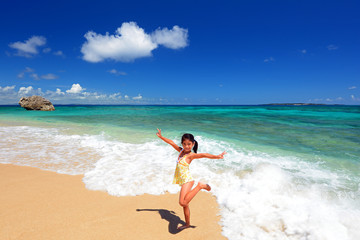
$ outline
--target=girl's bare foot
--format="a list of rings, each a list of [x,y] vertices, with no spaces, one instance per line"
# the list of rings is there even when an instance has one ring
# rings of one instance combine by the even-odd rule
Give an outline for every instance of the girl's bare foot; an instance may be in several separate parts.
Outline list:
[[[183,230],[187,228],[190,228],[192,226],[188,225],[183,225],[177,228],[179,230]]]
[[[206,189],[204,190],[210,191],[211,189],[210,185],[200,182],[199,183],[199,187],[200,185],[201,189]]]

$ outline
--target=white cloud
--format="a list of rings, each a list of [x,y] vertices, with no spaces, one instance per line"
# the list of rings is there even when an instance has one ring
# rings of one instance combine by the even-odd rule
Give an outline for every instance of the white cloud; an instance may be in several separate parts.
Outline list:
[[[112,69],[108,71],[110,73],[116,75],[120,75],[124,76],[128,74],[127,73],[120,71],[119,71],[115,69]]]
[[[63,93],[59,88],[57,88],[55,93],[59,95],[65,95],[64,91]]]
[[[17,92],[15,90],[15,85],[13,86],[9,86],[1,87],[0,85],[0,103],[3,104],[8,104],[17,103],[16,100],[18,101],[19,100],[17,96],[18,96]]]
[[[73,84],[71,88],[72,89],[66,90],[67,93],[76,94],[80,93],[85,90],[87,89],[81,87],[80,84]]]
[[[113,100],[117,99],[121,99],[122,97],[121,98],[121,93],[116,93],[109,95],[110,100],[111,99],[115,99]]]
[[[178,26],[174,26],[170,31],[168,28],[158,29],[151,35],[154,42],[158,44],[163,45],[168,48],[174,49],[183,48],[187,46],[188,44],[188,30],[186,29],[181,28]]]
[[[85,38],[88,40],[83,45],[81,51],[84,54],[83,59],[90,62],[99,62],[104,60],[108,58],[118,61],[127,62],[132,61],[137,58],[152,56],[151,51],[158,46],[154,43],[153,43],[149,35],[146,34],[142,28],[138,27],[136,23],[131,22],[129,23],[123,23],[121,27],[117,29],[115,35],[109,35],[107,32],[106,35],[97,34],[91,31],[85,34]]]
[[[148,103],[150,99],[144,99],[140,93],[138,96],[130,97],[126,94],[123,98],[120,92],[118,92],[107,94],[95,92],[85,92],[85,88],[81,87],[80,84],[73,84],[71,89],[64,91],[57,87],[55,91],[48,90],[44,93],[41,88],[35,89],[31,86],[22,86],[17,89],[15,85],[13,86],[8,86],[0,87],[0,104],[17,104],[20,98],[23,97],[35,95],[39,95],[49,100],[53,103],[58,104],[133,104]]]
[[[16,55],[21,56],[27,57],[31,57],[37,54],[38,54],[38,47],[40,47],[46,44],[46,38],[42,36],[34,36],[23,42],[17,42],[11,43],[10,42],[9,47],[16,49],[18,51]]]
[[[272,62],[276,60],[272,57],[265,59],[264,62]]]
[[[42,79],[51,80],[56,79],[59,77],[51,73],[48,74],[44,75],[41,76]]]
[[[331,50],[329,51],[333,50],[337,50],[338,48],[338,46],[331,44],[327,46],[328,50]]]
[[[14,90],[15,86],[15,85],[12,86],[0,87],[0,92],[9,92],[13,90]]]
[[[141,100],[142,98],[142,97],[139,93],[138,96],[131,98],[134,100]]]
[[[19,91],[18,92],[19,95],[26,95],[30,94],[34,90],[32,86],[28,86],[30,87],[20,87]]]
[[[81,51],[83,54],[83,60],[90,62],[100,62],[109,59],[124,62],[131,62],[138,58],[147,57],[152,56],[152,51],[158,47],[158,44],[162,44],[167,47],[172,48],[176,48],[185,47],[187,44],[187,30],[181,28],[175,25],[171,31],[166,28],[161,30],[157,29],[153,35],[145,33],[144,29],[140,28],[135,22],[124,22],[116,31],[114,35],[110,35],[107,33],[104,35],[98,34],[92,31],[87,32],[84,36],[86,38],[86,42],[82,46]]]
[[[300,51],[302,52],[300,53],[306,54],[308,52],[306,51],[308,50],[304,49]]]
[[[358,88],[355,86],[351,86],[353,87],[350,87],[347,89],[352,90]]]
[[[309,101],[309,103],[313,102],[322,103],[326,102],[329,103],[333,103],[331,102],[336,103],[343,102],[345,99],[342,97],[338,97],[336,98],[327,98],[323,99],[321,98],[313,99],[309,99],[308,103]]]

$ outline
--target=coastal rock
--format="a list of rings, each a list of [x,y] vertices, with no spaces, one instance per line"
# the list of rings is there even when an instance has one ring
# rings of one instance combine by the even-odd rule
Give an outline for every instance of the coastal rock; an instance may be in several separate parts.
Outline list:
[[[27,110],[31,110],[50,111],[54,111],[55,109],[52,103],[48,100],[40,96],[33,96],[29,97],[22,97],[19,102],[20,105]]]

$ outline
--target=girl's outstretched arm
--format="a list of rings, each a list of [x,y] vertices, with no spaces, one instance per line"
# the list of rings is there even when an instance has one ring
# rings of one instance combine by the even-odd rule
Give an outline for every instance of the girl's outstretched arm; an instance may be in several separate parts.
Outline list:
[[[161,129],[156,129],[159,131],[156,134],[157,136],[165,142],[171,145],[172,147],[179,152],[180,152],[182,148],[181,148],[177,145],[170,139],[166,138],[161,135]]]
[[[224,152],[218,155],[215,155],[207,153],[196,153],[192,154],[188,157],[191,162],[194,159],[204,158],[215,159],[223,159],[225,154],[226,154],[225,150]]]

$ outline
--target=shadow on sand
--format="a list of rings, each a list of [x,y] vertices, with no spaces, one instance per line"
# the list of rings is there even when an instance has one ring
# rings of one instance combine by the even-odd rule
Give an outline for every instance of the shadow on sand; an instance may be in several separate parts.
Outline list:
[[[164,209],[137,209],[138,212],[143,211],[158,212],[160,215],[162,219],[164,219],[169,222],[168,229],[170,234],[176,234],[182,231],[177,228],[180,225],[178,224],[184,225],[185,223],[185,222],[181,220],[179,216],[177,216],[175,212]],[[191,228],[195,228],[195,226],[191,226]]]

